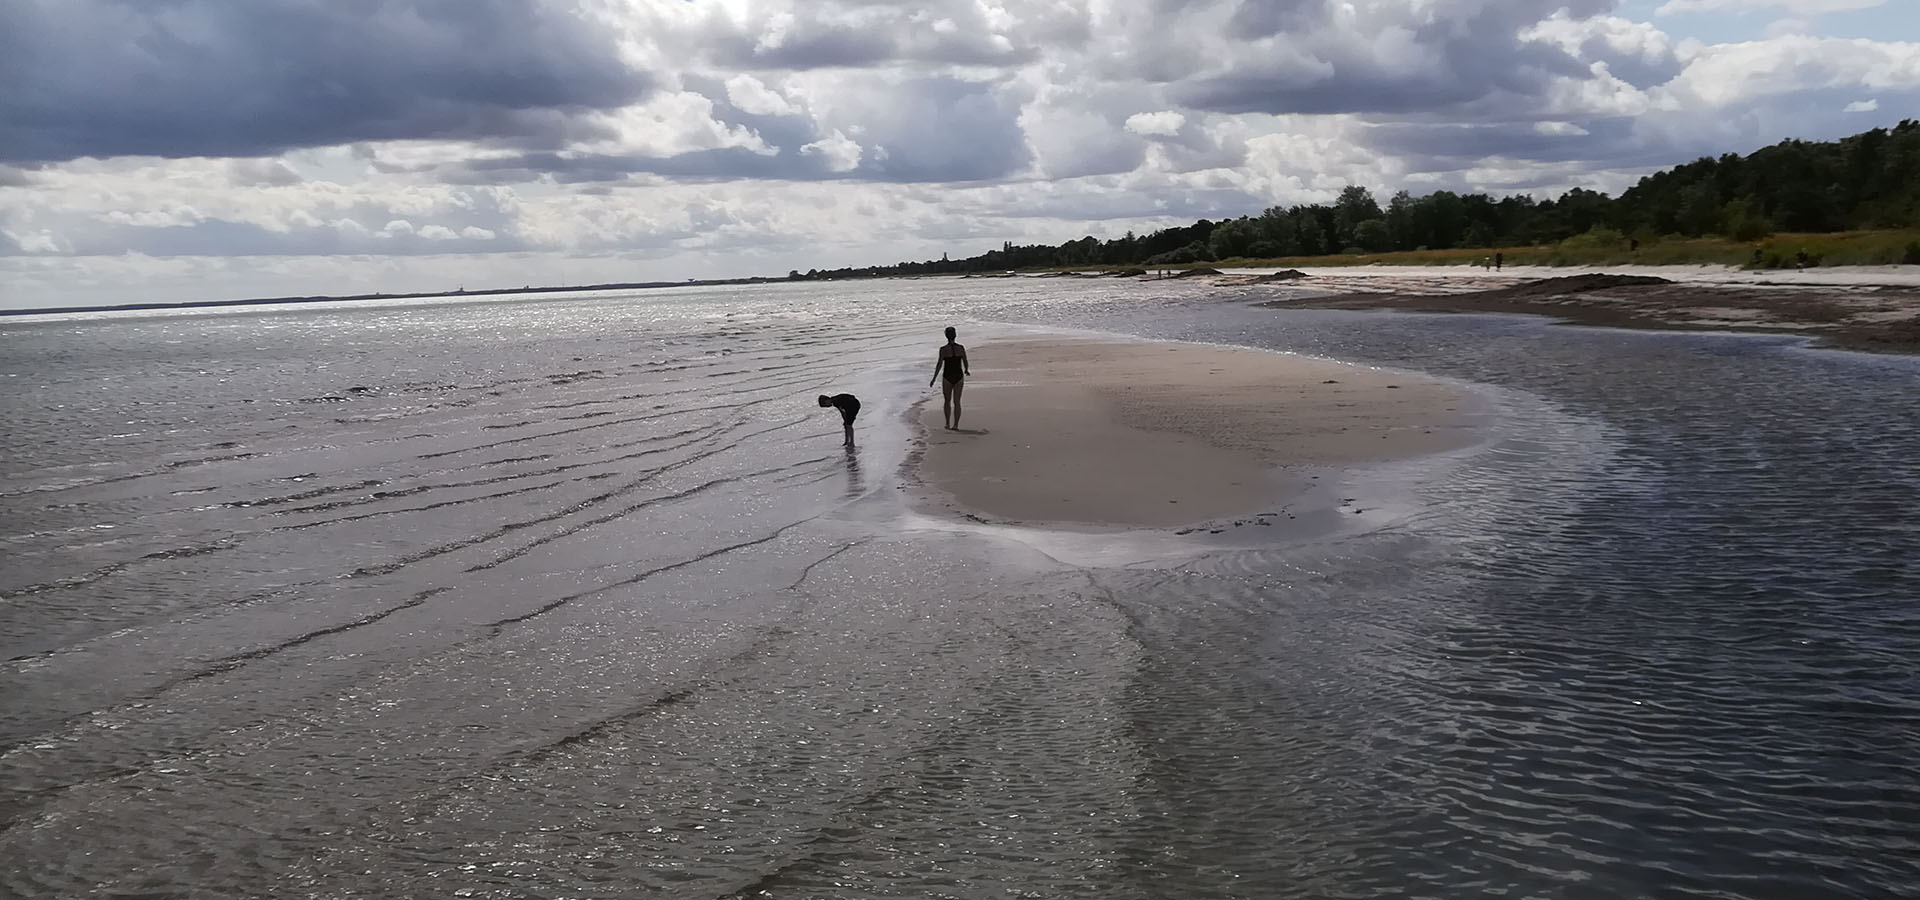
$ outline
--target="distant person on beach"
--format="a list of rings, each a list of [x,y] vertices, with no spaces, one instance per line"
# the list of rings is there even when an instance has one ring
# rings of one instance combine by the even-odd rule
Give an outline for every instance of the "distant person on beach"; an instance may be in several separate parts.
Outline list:
[[[1494,270],[1500,270],[1503,266],[1503,261],[1504,257],[1502,252],[1497,252],[1494,256]]]
[[[943,417],[949,430],[958,430],[961,413],[961,401],[965,377],[971,373],[964,346],[956,342],[956,329],[950,326],[945,329],[947,343],[939,348],[933,379],[928,383],[945,378],[942,384],[943,398]]]
[[[854,447],[853,424],[861,406],[860,402],[854,395],[842,393],[835,395],[818,395],[818,403],[820,407],[835,407],[842,413],[845,437],[843,446]]]

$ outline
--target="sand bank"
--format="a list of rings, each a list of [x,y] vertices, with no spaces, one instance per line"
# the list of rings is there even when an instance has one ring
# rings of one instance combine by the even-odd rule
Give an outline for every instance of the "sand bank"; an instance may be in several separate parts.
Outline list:
[[[1791,334],[1814,337],[1824,346],[1880,352],[1920,353],[1920,267],[1746,271],[1701,267],[1607,267],[1604,274],[1567,275],[1567,270],[1510,267],[1503,272],[1442,266],[1426,270],[1362,267],[1356,270],[1316,269],[1276,286],[1289,294],[1268,304],[1280,308],[1392,309],[1422,312],[1501,313],[1544,315],[1579,324],[1652,329]],[[1234,271],[1208,280],[1219,287],[1241,287],[1258,283],[1258,271]]]
[[[1024,340],[969,347],[974,376],[967,385],[960,431],[945,430],[937,388],[919,413],[925,444],[916,453],[921,480],[952,507],[997,519],[1137,526],[1172,526],[1267,510],[1305,486],[1301,467],[1342,465],[1407,457],[1466,446],[1476,437],[1465,421],[1474,399],[1450,385],[1345,364],[1267,352],[1178,343]]]

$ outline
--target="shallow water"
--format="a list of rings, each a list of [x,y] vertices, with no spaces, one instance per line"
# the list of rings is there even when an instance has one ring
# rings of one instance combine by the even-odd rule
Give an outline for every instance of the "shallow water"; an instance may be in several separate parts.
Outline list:
[[[1894,897],[1920,879],[1920,377],[1916,360],[1806,351],[1787,340],[1575,330],[1522,319],[1264,310],[1193,286],[952,280],[32,319],[1,323],[0,598],[0,895],[297,896],[1466,896]],[[1031,326],[1286,348],[1484,384],[1504,423],[1478,451],[1356,473],[1337,530],[1285,542],[1248,527],[1220,535],[1092,535],[948,524],[907,512],[898,473],[940,325],[955,319],[983,369],[994,339]],[[837,417],[811,398],[841,389],[863,396],[859,452],[841,452]],[[969,394],[969,422],[992,416],[985,383]]]

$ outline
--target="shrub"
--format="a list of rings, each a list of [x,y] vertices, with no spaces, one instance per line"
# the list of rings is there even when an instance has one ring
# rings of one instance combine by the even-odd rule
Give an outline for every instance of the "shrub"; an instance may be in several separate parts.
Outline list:
[[[1586,250],[1613,249],[1623,247],[1627,244],[1627,239],[1620,231],[1596,224],[1586,232],[1567,238],[1560,242],[1560,247],[1566,250]]]
[[[1735,241],[1746,242],[1756,241],[1768,236],[1771,232],[1768,221],[1761,217],[1754,214],[1741,217],[1734,222],[1730,231],[1730,235]]]

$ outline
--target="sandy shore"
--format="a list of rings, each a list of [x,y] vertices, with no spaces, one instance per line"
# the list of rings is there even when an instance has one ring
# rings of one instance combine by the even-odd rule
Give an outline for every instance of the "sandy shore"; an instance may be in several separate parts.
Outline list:
[[[1474,398],[1446,384],[1339,363],[1259,351],[1174,343],[1065,340],[1024,340],[969,347],[974,376],[967,385],[960,431],[945,430],[937,389],[919,412],[925,444],[915,452],[918,472],[934,503],[999,520],[1135,526],[1174,526],[1263,511],[1304,488],[1303,468],[1403,458],[1462,447],[1476,438],[1465,422]]]
[[[1284,282],[1267,282],[1284,294],[1267,305],[1282,308],[1394,309],[1427,312],[1542,314],[1576,324],[1653,329],[1792,334],[1814,337],[1824,346],[1877,352],[1920,353],[1920,266],[1751,272],[1712,267],[1608,267],[1603,273],[1577,274],[1580,270],[1511,267],[1499,272],[1460,267],[1316,269]],[[1208,283],[1221,287],[1243,287],[1261,283],[1262,270],[1247,270],[1206,277]]]

